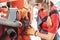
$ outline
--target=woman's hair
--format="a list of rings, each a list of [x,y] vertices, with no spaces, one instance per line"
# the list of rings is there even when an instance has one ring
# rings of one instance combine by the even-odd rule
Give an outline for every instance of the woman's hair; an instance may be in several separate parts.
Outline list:
[[[48,9],[48,5],[45,3],[41,5],[43,9]]]
[[[53,6],[54,5],[53,2],[50,1],[50,6]]]

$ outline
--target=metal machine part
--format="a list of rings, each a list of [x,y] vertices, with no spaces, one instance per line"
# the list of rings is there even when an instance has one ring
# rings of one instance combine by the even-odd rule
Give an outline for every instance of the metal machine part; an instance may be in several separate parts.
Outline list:
[[[22,23],[21,22],[17,20],[17,9],[9,9],[9,11],[7,17],[8,18],[0,18],[0,24],[3,25],[14,27],[18,27],[22,26]]]

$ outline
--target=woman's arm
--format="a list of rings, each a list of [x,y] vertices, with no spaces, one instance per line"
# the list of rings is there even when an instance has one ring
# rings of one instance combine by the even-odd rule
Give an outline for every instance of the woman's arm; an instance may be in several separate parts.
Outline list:
[[[31,28],[27,29],[27,34],[32,34],[40,37],[47,40],[53,40],[55,35],[55,34],[48,32],[48,34],[44,34],[37,31],[36,33],[36,30],[34,28]]]
[[[36,35],[44,39],[49,40],[53,40],[55,35],[56,34],[53,34],[49,32],[47,33],[49,34],[45,34],[38,32],[36,32]]]

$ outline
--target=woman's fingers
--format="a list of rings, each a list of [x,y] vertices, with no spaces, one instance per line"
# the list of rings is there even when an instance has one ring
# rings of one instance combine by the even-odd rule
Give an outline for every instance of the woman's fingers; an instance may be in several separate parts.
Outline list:
[[[35,31],[33,28],[30,28],[26,30],[26,34],[34,35]]]

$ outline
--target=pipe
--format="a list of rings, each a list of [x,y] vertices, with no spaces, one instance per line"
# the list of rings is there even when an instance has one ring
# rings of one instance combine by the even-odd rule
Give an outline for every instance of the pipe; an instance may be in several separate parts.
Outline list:
[[[5,18],[0,18],[0,24],[3,25],[14,27],[21,27],[22,25],[22,23],[18,21],[16,21],[14,22],[9,20]]]

